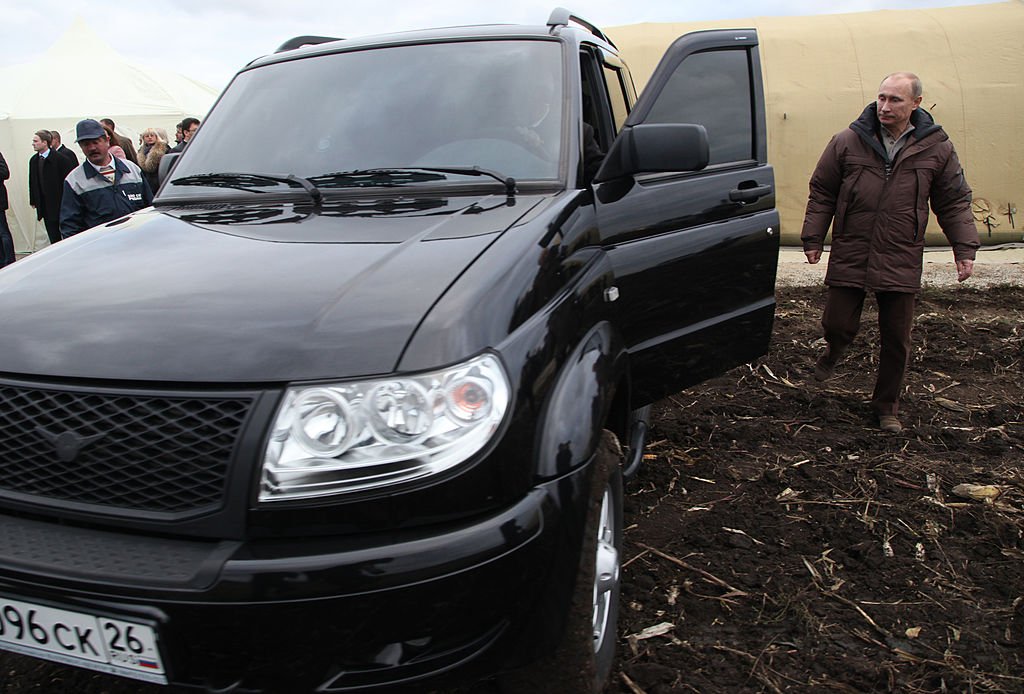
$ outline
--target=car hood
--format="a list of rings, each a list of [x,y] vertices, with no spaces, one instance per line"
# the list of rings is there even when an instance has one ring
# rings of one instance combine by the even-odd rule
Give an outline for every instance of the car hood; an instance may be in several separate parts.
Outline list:
[[[152,208],[73,237],[0,271],[0,373],[51,377],[176,382],[270,382],[340,378],[392,372],[417,325],[447,288],[498,236],[542,199],[538,196],[500,197],[462,196],[415,203],[378,199],[325,207],[315,212],[292,204],[228,205],[166,210]]]

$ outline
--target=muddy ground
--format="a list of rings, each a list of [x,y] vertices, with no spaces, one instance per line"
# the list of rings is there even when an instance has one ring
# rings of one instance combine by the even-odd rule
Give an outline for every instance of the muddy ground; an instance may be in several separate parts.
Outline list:
[[[868,403],[877,353],[876,312],[865,310],[862,333],[834,380],[819,385],[809,374],[820,347],[818,320],[823,288],[780,288],[774,343],[769,356],[658,404],[644,467],[628,498],[621,666],[615,692],[1024,692],[1024,289],[927,290],[918,306],[913,355],[901,415],[905,432],[885,435],[874,428]],[[991,502],[966,496],[961,484],[996,487],[1001,494]],[[983,487],[975,495],[996,493]]]
[[[876,313],[867,307],[861,335],[833,380],[820,385],[809,374],[820,347],[818,317],[824,292],[820,287],[780,287],[774,342],[769,356],[657,404],[644,467],[629,489],[619,664],[610,691],[632,694],[767,692],[1024,692],[1024,288],[927,289],[919,303],[913,355],[901,417],[906,428],[900,435],[877,432],[868,405],[877,351]],[[167,691],[90,673],[67,670],[11,655],[0,655],[0,693],[73,692],[84,694]]]

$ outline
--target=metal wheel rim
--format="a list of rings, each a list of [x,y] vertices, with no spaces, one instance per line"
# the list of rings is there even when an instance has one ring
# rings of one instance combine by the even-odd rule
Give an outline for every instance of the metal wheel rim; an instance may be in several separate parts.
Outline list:
[[[614,498],[610,487],[606,487],[602,500],[600,516],[597,528],[596,561],[593,591],[593,643],[595,652],[600,651],[607,637],[608,624],[614,598],[616,594],[620,578],[620,570],[619,553],[615,543],[616,536]]]

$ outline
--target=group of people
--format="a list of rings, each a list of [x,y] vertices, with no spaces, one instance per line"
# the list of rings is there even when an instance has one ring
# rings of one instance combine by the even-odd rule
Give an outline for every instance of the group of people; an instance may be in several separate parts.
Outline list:
[[[832,137],[813,172],[801,238],[808,263],[821,262],[826,236],[831,230],[831,246],[825,282],[828,288],[821,322],[827,347],[814,364],[814,377],[821,382],[831,378],[858,332],[866,293],[875,295],[881,342],[878,369],[871,405],[881,431],[900,432],[899,404],[911,350],[911,335],[916,297],[919,293],[929,202],[952,248],[959,281],[970,278],[979,240],[971,209],[972,193],[950,138],[921,106],[923,90],[920,78],[910,72],[896,72],[882,79],[876,98],[849,127]],[[82,120],[76,127],[76,139],[87,161],[80,165],[55,132],[38,131],[33,138],[34,155],[30,164],[30,200],[53,242],[150,204],[160,158],[167,152],[182,151],[200,124],[188,117],[177,126],[177,145],[171,149],[158,130],[145,130],[137,153],[128,139],[117,134],[112,121]],[[0,231],[3,265],[13,260],[13,242],[4,217]],[[1,181],[9,176],[8,166],[0,154],[0,203],[6,210],[8,197]]]
[[[176,143],[172,147],[163,128],[147,128],[141,134],[138,150],[130,139],[118,133],[114,121],[108,118],[81,120],[76,127],[76,141],[85,157],[82,165],[74,152],[62,143],[59,130],[39,130],[32,137],[33,154],[29,163],[29,202],[44,225],[51,244],[91,227],[148,205],[157,186],[160,161],[168,152],[182,152],[198,128],[199,119],[188,117],[176,126]],[[12,263],[16,260],[13,238],[5,215],[9,204],[5,182],[11,174],[8,164],[0,152],[0,268]]]

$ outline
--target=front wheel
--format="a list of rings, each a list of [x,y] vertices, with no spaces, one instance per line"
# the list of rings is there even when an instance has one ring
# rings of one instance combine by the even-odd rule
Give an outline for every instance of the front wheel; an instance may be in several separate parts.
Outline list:
[[[621,556],[623,541],[623,513],[622,450],[616,436],[608,431],[604,431],[594,460],[580,560],[565,631],[560,644],[553,654],[530,667],[502,680],[502,692],[557,692],[561,694],[596,694],[605,690],[614,664],[620,594]]]

